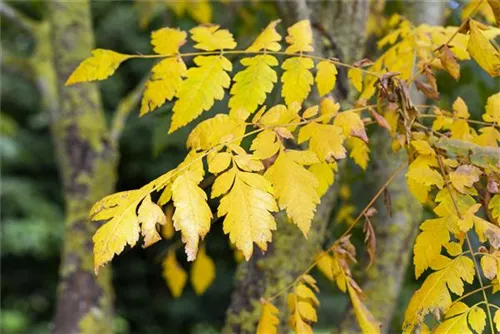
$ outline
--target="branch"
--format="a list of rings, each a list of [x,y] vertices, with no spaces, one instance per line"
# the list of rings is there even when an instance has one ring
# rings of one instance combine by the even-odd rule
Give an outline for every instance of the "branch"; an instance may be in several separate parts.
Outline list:
[[[149,76],[144,77],[138,85],[121,100],[119,104],[114,113],[112,122],[111,127],[111,141],[116,144],[118,141],[123,131],[125,123],[127,118],[130,113],[138,103],[142,94],[143,88]]]
[[[27,79],[33,79],[34,76],[33,71],[33,62],[32,58],[28,57],[22,57],[14,55],[9,52],[2,46],[0,46],[1,49],[4,50],[1,59],[1,65],[7,70],[11,70],[12,72],[16,72],[21,74]]]
[[[34,20],[25,15],[9,5],[3,1],[0,1],[0,15],[4,17],[29,33],[34,37],[38,25],[37,21]]]

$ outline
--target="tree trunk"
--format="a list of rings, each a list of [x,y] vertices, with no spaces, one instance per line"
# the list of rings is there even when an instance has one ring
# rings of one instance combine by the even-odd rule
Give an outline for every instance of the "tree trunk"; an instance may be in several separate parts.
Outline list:
[[[382,323],[382,331],[386,333],[391,332],[390,326],[398,301],[408,263],[412,256],[414,240],[421,220],[422,210],[421,206],[408,189],[405,176],[407,169],[401,171],[388,188],[392,204],[392,218],[383,202],[379,200],[376,206],[378,213],[372,220],[377,241],[376,263],[361,278],[364,282],[361,287],[367,296],[365,304],[372,312],[375,318]],[[374,189],[379,189],[396,169],[408,159],[406,153],[401,151],[396,154],[391,151],[391,140],[387,134],[380,132],[371,138],[372,156],[372,163],[375,169],[373,173],[375,182]],[[416,24],[426,23],[432,25],[442,24],[443,13],[447,2],[412,2],[405,7],[406,15]],[[339,329],[343,333],[351,333],[361,331],[351,308]],[[425,103],[425,98],[422,94],[412,90],[412,98],[415,105]]]
[[[92,236],[97,226],[88,221],[88,213],[94,202],[113,191],[115,184],[116,174],[117,153],[109,138],[97,85],[87,84],[70,87],[65,87],[64,83],[70,74],[84,58],[88,57],[94,45],[89,1],[77,1],[53,0],[48,4],[52,35],[52,50],[56,72],[59,107],[52,111],[52,133],[64,189],[66,218],[57,306],[53,332],[62,334],[79,333],[112,333],[112,299],[111,277],[109,268],[102,268],[96,278],[93,269]]]
[[[237,270],[231,304],[227,312],[225,332],[234,333],[254,333],[260,314],[260,298],[268,297],[281,290],[289,284],[306,269],[320,249],[323,241],[327,225],[330,220],[335,198],[335,192],[333,186],[328,192],[324,195],[318,208],[307,239],[306,240],[296,226],[289,224],[281,214],[277,216],[278,228],[266,254],[254,254],[250,261],[241,263]],[[279,3],[283,13],[284,23],[287,27],[300,20],[309,19],[314,26],[331,36],[331,45],[326,46],[321,43],[321,38],[315,30],[315,53],[328,57],[335,56],[346,62],[353,62],[363,55],[365,36],[365,24],[368,12],[368,2],[361,0],[350,0],[318,2],[314,1],[296,0],[294,1],[283,1]],[[287,326],[286,293],[272,302],[280,311],[280,333],[288,333]],[[346,90],[345,72],[340,70],[337,87]],[[336,98],[347,95],[337,89]],[[318,103],[317,97],[312,97],[311,102]]]

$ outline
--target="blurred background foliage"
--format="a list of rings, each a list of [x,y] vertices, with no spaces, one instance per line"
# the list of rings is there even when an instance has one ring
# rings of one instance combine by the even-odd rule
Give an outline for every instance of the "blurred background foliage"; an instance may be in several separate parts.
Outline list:
[[[1,174],[1,259],[2,263],[0,329],[2,333],[48,333],[54,311],[63,221],[62,195],[49,129],[49,116],[41,112],[39,93],[30,79],[2,66],[0,141]],[[203,296],[197,296],[188,284],[181,298],[172,297],[161,274],[161,262],[169,245],[169,241],[163,241],[145,250],[138,247],[127,251],[113,261],[116,317],[115,333],[218,333],[223,326],[226,308],[229,304],[236,264],[234,254],[219,224],[214,224],[213,231],[206,239],[207,253],[216,263],[216,279]],[[231,30],[241,45],[248,45],[254,36],[271,20],[280,16],[273,2],[255,1],[235,2],[221,1],[179,2],[173,3],[143,1],[93,1],[92,6],[96,46],[124,53],[150,53],[149,32],[164,26],[179,27],[186,30],[198,23],[215,22]],[[167,134],[172,104],[166,104],[161,109],[139,119],[136,112],[131,115],[121,140],[118,191],[138,188],[179,163],[186,153],[184,142],[191,128],[187,127],[171,135]],[[460,81],[456,82],[444,72],[438,76],[443,108],[449,110],[456,97],[460,96],[467,102],[472,118],[477,119],[483,111],[486,98],[498,90],[499,84],[471,62],[463,66]],[[330,243],[377,190],[370,188],[370,170],[364,173],[353,164],[341,179],[342,189],[338,208],[331,224],[331,237],[325,242]],[[113,78],[100,83],[104,107],[109,117],[121,99],[141,81],[154,63],[147,60],[135,60],[123,64]],[[316,272],[321,287],[318,329],[326,332],[342,319],[348,300]],[[13,54],[29,55],[34,43],[22,31],[2,20],[1,48]],[[413,270],[409,270],[394,323],[395,332],[399,331],[404,308],[417,285],[414,279]],[[25,1],[10,4],[37,20],[45,15],[44,1]],[[462,2],[450,2],[447,25],[459,25]],[[387,17],[402,10],[402,1],[390,1],[379,15]],[[227,101],[221,101],[204,119],[217,112],[223,112]],[[374,42],[384,32],[369,24]],[[355,243],[362,249],[363,235],[354,235]],[[279,100],[279,90],[275,89],[270,100]],[[368,49],[368,53],[373,60],[376,50]],[[180,250],[177,258],[185,259]]]

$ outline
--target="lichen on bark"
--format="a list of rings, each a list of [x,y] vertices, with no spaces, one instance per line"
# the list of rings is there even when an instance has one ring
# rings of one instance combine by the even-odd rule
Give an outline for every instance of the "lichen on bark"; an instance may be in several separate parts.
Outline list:
[[[51,110],[51,126],[56,154],[64,188],[66,218],[65,222],[64,245],[61,262],[57,307],[53,333],[111,333],[113,304],[112,300],[111,273],[107,267],[100,271],[97,278],[94,273],[92,262],[92,236],[97,226],[88,221],[88,212],[94,202],[113,191],[115,185],[117,154],[115,146],[110,139],[101,105],[98,87],[94,84],[89,84],[67,87],[64,84],[69,75],[90,52],[94,45],[89,1],[51,1],[49,5],[49,18],[51,30],[51,46],[57,82],[58,107]]]

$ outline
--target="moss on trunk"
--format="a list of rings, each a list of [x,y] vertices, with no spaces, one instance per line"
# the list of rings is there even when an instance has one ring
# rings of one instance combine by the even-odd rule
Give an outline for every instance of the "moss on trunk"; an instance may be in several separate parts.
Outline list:
[[[51,45],[57,81],[57,88],[59,99],[58,108],[52,110],[52,133],[64,189],[66,217],[65,222],[64,247],[61,262],[57,307],[54,326],[54,333],[112,333],[112,293],[110,271],[105,267],[96,278],[93,269],[92,236],[97,226],[88,221],[88,212],[93,203],[114,190],[117,153],[110,141],[101,105],[98,87],[94,84],[85,84],[66,88],[64,84],[69,75],[84,58],[88,57],[94,45],[89,1],[79,1],[71,2],[62,0],[49,2],[51,37]]]

